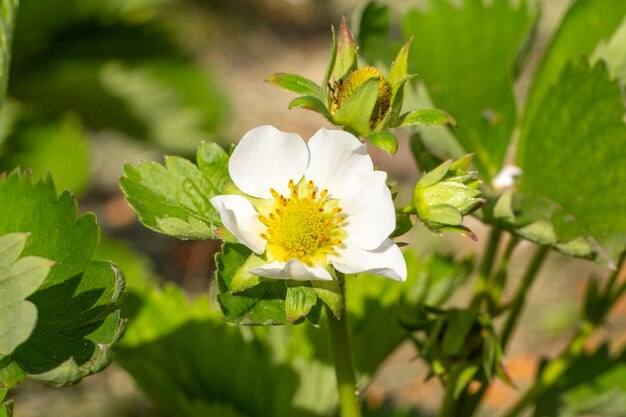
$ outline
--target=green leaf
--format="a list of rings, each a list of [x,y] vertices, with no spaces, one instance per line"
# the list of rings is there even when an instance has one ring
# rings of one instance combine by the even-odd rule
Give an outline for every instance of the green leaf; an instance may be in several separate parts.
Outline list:
[[[446,112],[438,109],[419,109],[417,110],[411,111],[400,116],[400,122],[399,126],[409,126],[425,124],[428,125],[441,125],[456,126],[456,120]]]
[[[393,40],[389,39],[390,23],[390,13],[389,6],[373,1],[369,1],[364,7],[357,21],[359,29],[355,28],[358,35],[361,55],[370,63],[382,62],[387,63],[391,61],[402,44]]]
[[[456,355],[463,348],[467,338],[477,321],[477,314],[472,311],[454,309],[449,311],[447,324],[441,345],[443,350],[442,354],[449,356]]]
[[[202,143],[198,149],[196,166],[182,157],[168,157],[164,166],[154,163],[141,163],[136,166],[125,165],[124,176],[120,178],[120,185],[128,202],[139,215],[142,222],[145,226],[158,232],[183,239],[206,239],[215,238],[213,230],[221,225],[220,216],[208,201],[214,196],[223,194],[228,178],[228,154],[215,143]]]
[[[608,345],[601,345],[596,351],[583,354],[572,359],[566,372],[550,387],[541,394],[537,400],[533,417],[548,416],[571,417],[581,417],[585,415],[590,415],[606,417],[617,417],[623,414],[623,407],[626,403],[626,367],[624,363],[626,353],[623,351],[615,355],[610,355]]]
[[[122,273],[111,263],[91,259],[99,237],[99,229],[94,216],[90,213],[77,217],[76,202],[70,194],[65,192],[57,196],[52,180],[48,178],[34,183],[29,175],[15,171],[0,179],[0,234],[29,232],[30,236],[22,253],[24,257],[43,257],[56,262],[42,285],[27,299],[37,307],[38,315],[36,327],[28,339],[17,347],[8,357],[0,361],[0,386],[9,387],[21,381],[26,373],[31,378],[54,385],[68,385],[78,382],[82,377],[101,371],[111,360],[110,348],[120,335],[123,325],[115,305],[125,285]]]
[[[285,313],[285,300],[287,289],[285,280],[268,279],[263,281],[251,288],[234,293],[232,287],[234,278],[239,270],[245,265],[252,252],[242,244],[231,244],[225,243],[222,248],[222,252],[216,256],[217,271],[216,275],[219,291],[218,299],[226,320],[242,325],[276,325],[289,323]]]
[[[135,379],[140,387],[159,409],[174,415],[185,417],[209,416],[226,417],[299,416],[297,410],[293,411],[292,400],[300,384],[296,371],[275,356],[263,337],[257,337],[264,329],[241,328],[221,320],[219,310],[209,304],[207,297],[201,297],[190,303],[187,296],[181,290],[170,284],[162,290],[146,290],[140,312],[129,325],[123,340],[116,349],[117,360]]]
[[[93,129],[117,131],[128,137],[155,143],[165,149],[178,152],[192,153],[202,141],[214,134],[228,109],[226,101],[216,83],[206,71],[197,69],[189,63],[179,60],[155,59],[138,62],[105,61],[77,58],[63,59],[59,57],[48,63],[43,63],[13,79],[10,88],[11,95],[26,103],[33,103],[49,112],[59,113],[74,112],[79,114],[85,125]]]
[[[601,62],[591,68],[583,61],[566,67],[559,79],[538,104],[542,110],[533,114],[523,126],[518,145],[518,165],[524,170],[519,187],[521,197],[519,223],[523,225],[542,219],[553,224],[556,241],[565,242],[582,236],[589,240],[600,261],[611,266],[626,244],[626,212],[618,208],[626,207],[626,195],[620,185],[626,181],[626,165],[622,162],[626,156],[626,126],[623,119],[624,113],[623,97],[618,84],[610,80],[605,66]]]
[[[359,135],[367,135],[370,131],[370,121],[372,113],[378,97],[378,78],[370,78],[360,86],[342,103],[340,108],[334,114],[335,122],[355,132]]]
[[[276,85],[286,90],[294,92],[305,96],[320,97],[321,91],[320,87],[312,81],[301,76],[293,74],[277,73],[269,76],[266,81]]]
[[[592,56],[592,62],[602,59],[607,65],[611,78],[620,80],[621,84],[626,84],[626,56],[623,52],[626,48],[626,17],[608,42],[602,41],[600,43],[596,48]]]
[[[325,321],[320,319],[320,329],[310,325],[263,327],[237,327],[220,319],[220,314],[209,302],[207,297],[200,297],[192,302],[176,287],[169,285],[162,291],[146,289],[139,314],[130,322],[124,338],[116,348],[118,362],[134,377],[138,385],[159,409],[178,416],[261,417],[273,416],[292,417],[336,415],[338,402],[334,370]],[[399,322],[399,309],[410,311],[415,308],[412,291],[425,268],[415,255],[407,254],[409,277],[406,284],[370,275],[346,276],[348,320],[361,387],[365,386],[380,363],[409,336]],[[220,260],[218,266],[225,266],[232,274],[250,251],[239,245],[225,245],[225,254],[231,261]],[[329,286],[322,285],[333,295],[337,292]],[[332,282],[313,281],[312,285]],[[239,260],[230,265],[235,257]],[[254,379],[251,375],[263,376]]]
[[[375,146],[383,150],[389,154],[393,155],[397,152],[398,146],[398,140],[396,136],[388,130],[385,130],[380,132],[374,133],[367,137]]]
[[[303,96],[292,100],[289,104],[289,109],[300,108],[314,111],[324,116],[328,120],[333,123],[333,118],[328,111],[328,110],[320,99],[316,97],[310,96]]]
[[[131,321],[141,307],[141,299],[142,295],[151,289],[156,288],[161,280],[153,271],[153,263],[147,254],[139,252],[131,247],[128,243],[120,240],[109,238],[102,238],[94,254],[95,257],[105,260],[115,260],[115,263],[124,271],[125,283],[125,292],[120,304],[123,318]]]
[[[10,59],[14,25],[19,4],[19,0],[0,0],[0,110],[4,102],[5,94],[9,76]]]
[[[412,36],[418,40],[429,39],[410,50],[410,72],[417,73],[424,82],[435,106],[446,109],[460,122],[455,133],[465,152],[476,152],[475,163],[483,179],[488,182],[500,171],[515,123],[516,115],[512,75],[516,53],[533,24],[533,19],[525,1],[516,6],[508,1],[487,2],[476,0],[466,0],[458,3],[447,0],[431,0],[429,8],[423,11],[410,11],[403,18],[403,28],[405,36]]]
[[[536,73],[535,80],[530,89],[526,107],[526,119],[532,118],[534,113],[542,111],[540,104],[553,85],[559,81],[562,72],[570,60],[579,59],[584,56],[590,56],[600,41],[609,37],[622,21],[626,12],[626,2],[618,1],[592,0],[577,0],[569,9],[547,49]]]
[[[34,304],[26,300],[43,283],[54,263],[42,257],[30,256],[19,258],[28,238],[29,233],[10,233],[0,237],[0,295],[0,315],[4,318],[0,324],[0,358],[11,354],[17,347],[28,339],[35,327],[37,320],[37,310]]]
[[[83,192],[87,187],[89,180],[89,164],[88,141],[80,122],[75,116],[67,115],[58,119],[53,119],[32,115],[25,112],[18,112],[18,116],[11,124],[12,133],[7,136],[2,148],[4,154],[0,156],[0,171],[10,171],[18,167],[25,169],[30,169],[35,177],[43,176],[51,172],[59,189],[67,189],[77,193]]]
[[[317,295],[315,290],[310,283],[306,283],[295,281],[289,281],[287,284],[287,288],[285,302],[285,309],[288,322],[294,323],[307,315],[316,304],[317,302]]]

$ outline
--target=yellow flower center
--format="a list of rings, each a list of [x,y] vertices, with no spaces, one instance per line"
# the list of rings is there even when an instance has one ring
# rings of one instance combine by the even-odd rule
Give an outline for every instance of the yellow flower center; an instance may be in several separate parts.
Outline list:
[[[273,207],[268,213],[259,215],[259,220],[267,226],[267,232],[260,235],[267,240],[267,252],[269,257],[285,262],[291,259],[298,259],[305,264],[314,265],[327,264],[326,257],[329,252],[334,252],[334,246],[340,245],[346,234],[340,224],[347,219],[338,205],[337,200],[328,198],[328,190],[323,190],[318,193],[313,181],[302,181],[296,185],[292,179],[289,183],[290,194],[288,198],[273,189],[270,190],[274,199]]]

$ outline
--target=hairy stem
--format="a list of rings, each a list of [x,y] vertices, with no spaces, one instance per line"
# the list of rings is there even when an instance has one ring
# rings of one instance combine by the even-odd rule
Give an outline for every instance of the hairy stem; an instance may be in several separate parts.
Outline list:
[[[344,310],[340,320],[336,318],[330,309],[327,309],[327,313],[332,352],[335,364],[335,370],[337,382],[341,414],[342,417],[361,417],[361,411],[356,384],[355,367],[354,369],[348,328],[346,311]]]

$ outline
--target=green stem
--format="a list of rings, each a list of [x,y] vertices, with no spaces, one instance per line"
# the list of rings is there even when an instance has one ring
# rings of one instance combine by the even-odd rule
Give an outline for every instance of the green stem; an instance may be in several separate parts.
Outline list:
[[[445,394],[443,402],[439,413],[439,417],[452,417],[457,415],[456,411],[457,407],[455,396],[456,388],[459,376],[465,367],[465,365],[457,364],[459,366],[453,366],[444,385],[445,387]]]
[[[479,271],[474,293],[475,293],[473,304],[481,306],[483,305],[485,299],[488,295],[489,278],[492,270],[494,261],[502,231],[498,226],[494,226],[490,234],[489,240]]]
[[[534,281],[540,268],[549,252],[549,246],[541,246],[536,251],[531,261],[519,287],[513,299],[511,306],[511,310],[503,329],[501,336],[501,341],[502,349],[504,350],[511,336],[524,305],[525,300],[530,287]]]
[[[346,311],[344,310],[340,319],[336,318],[330,309],[327,309],[327,314],[331,344],[335,366],[335,370],[337,382],[341,414],[342,417],[361,417],[361,411],[356,384],[355,370],[353,363],[347,322]]]
[[[582,353],[586,342],[595,327],[591,322],[584,322],[563,352],[546,366],[535,383],[511,409],[504,417],[515,417],[519,415],[530,405],[535,402],[538,397],[558,381],[570,366],[572,361]]]
[[[494,277],[494,281],[491,290],[492,298],[495,304],[498,305],[504,288],[506,284],[508,265],[514,250],[520,242],[519,236],[511,235],[507,246]]]

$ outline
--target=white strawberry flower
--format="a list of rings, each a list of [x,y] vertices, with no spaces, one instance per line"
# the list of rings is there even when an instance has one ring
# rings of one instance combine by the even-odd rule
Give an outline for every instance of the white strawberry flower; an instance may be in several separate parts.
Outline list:
[[[365,145],[352,135],[343,131],[320,129],[307,143],[297,134],[282,132],[271,126],[259,126],[245,134],[231,156],[228,171],[234,183],[243,194],[220,195],[212,198],[211,203],[219,213],[224,226],[242,243],[258,255],[265,263],[251,270],[253,274],[267,278],[305,280],[332,280],[332,267],[343,273],[367,272],[401,281],[407,278],[406,264],[399,248],[389,237],[395,227],[395,211],[390,191],[386,184],[387,174],[381,171],[375,171]]]

